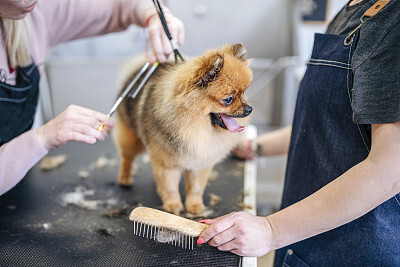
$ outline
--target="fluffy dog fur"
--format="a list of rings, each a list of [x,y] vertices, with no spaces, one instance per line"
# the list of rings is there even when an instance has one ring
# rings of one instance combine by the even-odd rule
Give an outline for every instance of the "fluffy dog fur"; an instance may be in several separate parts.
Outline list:
[[[240,132],[247,123],[252,110],[243,94],[252,81],[252,75],[244,46],[239,44],[225,46],[219,49],[208,51],[201,56],[192,58],[182,63],[164,63],[159,66],[134,100],[130,98],[125,99],[117,111],[116,124],[114,131],[114,139],[121,157],[121,164],[118,180],[121,185],[129,186],[134,182],[130,174],[133,159],[140,153],[146,150],[150,156],[158,193],[163,203],[163,209],[178,215],[183,209],[179,188],[181,173],[185,172],[185,183],[186,193],[185,206],[187,211],[194,214],[204,212],[203,194],[210,172],[215,164],[224,159],[237,144],[242,136]],[[136,58],[125,68],[126,72],[123,76],[123,88],[129,83],[144,64],[144,60],[140,61]]]

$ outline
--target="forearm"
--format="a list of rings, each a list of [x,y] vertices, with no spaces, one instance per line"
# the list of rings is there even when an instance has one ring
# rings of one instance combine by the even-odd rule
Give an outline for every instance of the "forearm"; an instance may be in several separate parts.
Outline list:
[[[303,200],[267,217],[272,229],[272,246],[274,250],[324,232],[325,232],[354,220],[358,218],[390,198],[399,192],[399,179],[394,172],[390,170],[370,159],[367,159],[349,170],[345,173],[318,191]]]
[[[49,44],[51,47],[60,43],[77,39],[100,35],[112,32],[116,32],[124,30],[133,24],[140,26],[144,26],[147,17],[155,8],[152,0],[88,0],[84,1],[78,0],[62,1],[46,0],[39,4],[44,17],[47,22]]]
[[[261,156],[271,156],[278,155],[287,154],[289,150],[290,139],[291,135],[291,130],[293,129],[289,126],[284,128],[264,134],[256,138],[255,142],[261,146]]]
[[[35,131],[31,130],[17,137],[0,147],[0,195],[4,194],[22,180],[22,179],[28,171],[31,168],[44,156],[48,153],[48,150],[43,147],[39,142]]]

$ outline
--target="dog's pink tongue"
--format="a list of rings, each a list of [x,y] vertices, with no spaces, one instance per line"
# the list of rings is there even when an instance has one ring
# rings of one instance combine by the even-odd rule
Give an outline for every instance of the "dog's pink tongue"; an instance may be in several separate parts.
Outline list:
[[[245,126],[240,126],[233,117],[230,116],[225,114],[220,114],[220,115],[226,126],[230,132],[235,133],[240,132],[244,130]]]

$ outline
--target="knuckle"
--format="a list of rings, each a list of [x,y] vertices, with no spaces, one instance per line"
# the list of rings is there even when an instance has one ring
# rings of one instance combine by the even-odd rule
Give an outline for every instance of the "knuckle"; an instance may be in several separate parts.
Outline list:
[[[101,122],[95,118],[93,117],[91,117],[89,122],[87,123],[89,123],[88,126],[91,127],[97,128],[97,127]]]
[[[215,236],[212,240],[215,245],[217,246],[221,244],[222,244],[222,238],[219,236]]]
[[[71,141],[71,140],[75,141],[79,141],[79,136],[81,135],[77,134],[79,133],[73,132],[71,135],[70,139],[67,141]]]
[[[219,233],[223,231],[223,227],[222,226],[218,224],[219,225],[215,225],[215,230],[218,234]]]
[[[106,139],[107,135],[106,132],[105,134],[101,134],[98,138],[98,140],[103,141]]]
[[[170,23],[172,24],[168,24],[168,29],[169,27],[170,32],[176,31],[178,28],[176,24],[177,23]]]
[[[238,212],[232,212],[231,216],[233,220],[234,218],[235,222],[237,220],[241,217],[240,213]]]
[[[159,32],[158,27],[153,27],[155,26],[149,28],[149,35],[152,39],[157,38],[158,38],[160,34],[160,30]]]
[[[75,112],[75,108],[72,106],[68,106],[66,110],[65,111],[65,117],[68,118],[72,117]]]
[[[64,144],[65,144],[66,141],[63,141],[66,139],[62,137],[64,136],[58,136],[55,138],[55,142],[54,142],[56,145],[57,146]]]
[[[157,55],[157,57],[158,61],[163,62],[167,61],[166,60],[165,56],[163,55]]]
[[[246,244],[245,240],[242,238],[238,238],[236,241],[237,245],[240,247],[244,247]]]
[[[247,234],[247,229],[244,225],[240,225],[242,226],[239,226],[238,230],[237,230],[240,235],[244,235]]]
[[[226,246],[222,245],[217,247],[218,249],[218,250],[222,251],[226,251],[229,250]]]
[[[210,246],[215,247],[217,246],[213,238],[209,240],[208,243]]]
[[[247,212],[242,211],[238,212],[237,219],[237,220],[242,221],[244,220],[247,214],[245,213]]]
[[[241,211],[237,212],[241,217],[245,216],[247,213],[244,211]]]
[[[90,132],[90,128],[86,126],[81,126],[79,130],[79,132],[81,132],[83,134],[89,134]]]
[[[77,109],[77,106],[74,104],[70,104],[67,108],[68,111],[71,111]]]

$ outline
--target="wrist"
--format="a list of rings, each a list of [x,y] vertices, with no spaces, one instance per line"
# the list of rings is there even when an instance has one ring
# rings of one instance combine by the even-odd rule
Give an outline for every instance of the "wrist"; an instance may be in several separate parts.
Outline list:
[[[264,156],[263,152],[263,148],[262,147],[259,143],[254,140],[250,139],[249,142],[250,142],[251,156],[253,158],[258,158]]]
[[[159,15],[157,13],[153,13],[151,14],[146,17],[144,27],[148,27],[150,20],[154,17]]]
[[[255,142],[255,150],[254,154],[255,153],[257,157],[261,157],[264,156],[263,149],[263,148],[259,143]]]
[[[150,7],[152,8],[148,8],[145,12],[144,18],[144,27],[148,27],[148,26],[150,22],[154,17],[158,17],[159,16],[157,11],[154,7]],[[164,6],[162,6],[162,9],[165,16],[169,15],[172,13]]]
[[[52,149],[50,145],[45,142],[44,132],[42,128],[43,126],[37,129],[35,129],[35,133],[37,137],[37,139],[40,145],[46,149],[48,151],[50,151]]]
[[[270,220],[269,216],[267,216],[266,218],[265,216],[266,226],[267,230],[266,230],[269,235],[267,237],[267,246],[269,247],[269,251],[272,251],[280,248],[280,247],[277,243],[274,233],[274,230],[273,225]]]

